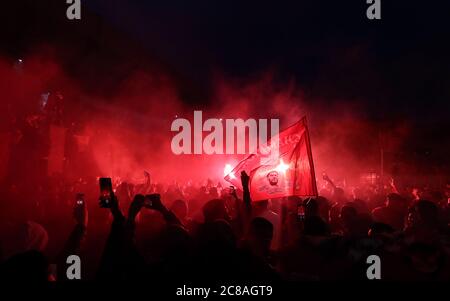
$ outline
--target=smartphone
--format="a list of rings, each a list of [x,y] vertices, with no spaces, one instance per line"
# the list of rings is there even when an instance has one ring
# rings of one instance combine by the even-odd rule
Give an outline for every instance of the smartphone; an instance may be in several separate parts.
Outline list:
[[[148,208],[153,208],[155,202],[160,202],[160,194],[150,194],[145,196],[145,201],[144,206]]]
[[[297,219],[300,221],[304,221],[305,219],[305,209],[303,204],[298,204],[297,207]]]
[[[76,196],[75,200],[76,202],[76,206],[80,206],[84,205],[84,194],[82,193],[77,193]]]
[[[113,193],[112,184],[111,178],[101,178],[99,179],[100,193],[100,206],[103,208],[108,208],[110,207],[111,199]]]

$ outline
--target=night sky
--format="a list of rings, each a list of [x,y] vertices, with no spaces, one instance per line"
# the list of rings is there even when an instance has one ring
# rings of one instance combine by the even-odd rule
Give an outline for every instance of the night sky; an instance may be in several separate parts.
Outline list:
[[[414,114],[416,109],[420,112],[447,102],[449,77],[448,38],[450,38],[449,5],[440,0],[426,5],[424,1],[382,1],[382,21],[370,21],[365,17],[366,1],[274,1],[270,2],[218,1],[195,1],[189,4],[184,1],[126,1],[106,1],[96,0],[85,3],[109,22],[141,43],[162,61],[166,62],[201,88],[208,89],[211,70],[216,68],[230,76],[248,77],[273,67],[282,81],[292,77],[309,93],[330,98],[348,98],[365,99],[369,103],[374,102],[389,110],[395,102],[395,111]]]

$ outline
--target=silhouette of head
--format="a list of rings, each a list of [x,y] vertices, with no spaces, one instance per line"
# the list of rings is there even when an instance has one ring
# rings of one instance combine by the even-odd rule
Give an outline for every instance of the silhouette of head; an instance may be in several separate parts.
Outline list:
[[[212,186],[211,188],[210,186],[208,193],[209,191],[209,196],[212,198],[218,198],[219,196],[218,189],[216,187]]]
[[[408,220],[409,225],[414,226],[412,227],[419,226],[425,226],[432,227],[437,226],[438,220],[438,208],[433,202],[425,200],[419,200],[414,206],[409,209]]]
[[[223,220],[214,220],[216,221],[209,222],[202,225],[198,233],[198,237],[197,237],[200,248],[207,251],[221,252],[225,252],[236,247],[236,240],[234,234],[230,225],[227,221]]]
[[[331,205],[328,199],[322,196],[318,196],[316,200],[318,204],[319,208],[319,214],[320,216],[324,221],[328,221],[331,207]]]
[[[388,207],[392,207],[399,208],[406,207],[406,201],[403,197],[396,193],[389,193],[387,197],[387,203],[386,203]]]
[[[305,218],[304,225],[304,232],[302,232],[306,235],[315,236],[326,236],[330,234],[329,228],[326,222],[325,222],[318,216],[310,216]]]
[[[184,200],[178,199],[174,201],[171,206],[170,209],[179,219],[183,219],[186,218],[188,211],[187,203]]]
[[[228,212],[225,205],[225,201],[221,199],[215,199],[208,201],[203,207],[203,213],[205,222],[212,222],[216,220],[222,219],[225,220],[229,220],[229,217]]]
[[[309,198],[304,201],[305,211],[305,216],[318,216],[319,214],[319,205],[316,199],[310,198]]]
[[[26,282],[33,283],[40,283],[48,281],[49,271],[48,266],[49,268],[48,262],[45,256],[40,252],[36,250],[30,250],[23,253],[16,254],[10,258],[3,264],[1,277],[4,278],[1,280],[16,281]]]
[[[249,227],[248,232],[247,238],[253,248],[257,248],[261,252],[266,253],[270,248],[271,243],[273,236],[273,226],[271,222],[264,218],[260,217],[255,217],[251,222]]]
[[[356,209],[353,206],[345,205],[341,208],[340,217],[340,218],[343,224],[348,226],[355,222],[355,221],[357,217],[357,213]]]
[[[374,237],[381,235],[388,235],[394,233],[394,231],[395,231],[393,227],[389,225],[384,223],[376,222],[371,225],[368,233],[369,237]]]

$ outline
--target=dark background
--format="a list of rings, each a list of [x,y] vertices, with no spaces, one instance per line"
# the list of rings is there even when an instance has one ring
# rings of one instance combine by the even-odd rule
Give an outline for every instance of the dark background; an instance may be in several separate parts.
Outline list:
[[[419,115],[426,120],[430,117],[441,119],[447,115],[449,92],[449,23],[450,7],[447,1],[382,1],[382,20],[367,20],[366,14],[367,5],[364,0],[336,1],[189,1],[138,1],[96,0],[82,1],[82,21],[70,21],[65,18],[66,1],[46,0],[39,1],[19,0],[2,3],[1,34],[1,51],[12,57],[19,57],[33,50],[36,44],[51,43],[62,48],[60,53],[75,78],[95,90],[91,81],[82,74],[89,62],[96,62],[94,76],[101,79],[108,77],[110,81],[120,80],[120,74],[110,73],[116,65],[125,64],[128,68],[147,62],[161,64],[176,75],[200,96],[193,95],[188,101],[206,101],[211,73],[216,68],[231,76],[251,76],[269,68],[275,68],[280,81],[292,77],[310,94],[327,97],[331,100],[338,98],[362,98],[370,108],[398,114]],[[123,74],[127,68],[121,68]]]

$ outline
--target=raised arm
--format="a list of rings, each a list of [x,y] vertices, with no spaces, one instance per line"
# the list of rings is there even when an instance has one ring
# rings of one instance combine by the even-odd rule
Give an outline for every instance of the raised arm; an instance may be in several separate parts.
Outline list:
[[[71,255],[76,255],[80,256],[82,243],[85,237],[88,223],[88,212],[86,204],[84,200],[77,200],[76,204],[73,211],[73,216],[76,222],[76,223],[65,244],[63,248],[58,255],[57,260],[57,267],[58,279],[66,279],[65,274],[65,266],[67,257]]]
[[[176,216],[176,215],[164,206],[161,201],[160,196],[159,194],[151,194],[145,196],[145,204],[144,204],[147,208],[155,210],[160,212],[165,220],[167,224],[183,226],[181,222]]]
[[[389,180],[389,184],[391,188],[391,191],[394,193],[399,193],[399,192],[395,184],[395,182],[393,178],[391,177]]]
[[[324,174],[323,176],[323,180],[324,180],[329,183],[332,187],[334,189],[336,189],[337,188],[333,181],[331,180],[327,174]]]
[[[138,260],[136,251],[134,247],[132,234],[133,232],[129,231],[125,226],[126,220],[119,207],[117,198],[112,194],[110,204],[110,210],[113,216],[113,220],[110,231],[101,260],[97,276],[98,278],[103,280],[108,279],[120,279],[123,275],[136,266],[135,261]]]
[[[237,196],[235,190],[232,191],[232,195],[235,200],[237,216],[236,217],[236,222],[238,229],[239,234],[242,235],[245,233],[245,230],[250,220],[252,208],[251,207],[251,200],[249,188],[249,176],[243,170],[241,173],[241,181],[243,189],[243,202],[241,203]]]
[[[144,186],[145,186],[142,192],[142,193],[146,194],[144,193],[150,193],[151,191],[151,176],[149,172],[148,171],[144,171],[145,182]]]
[[[241,181],[243,189],[243,200],[245,208],[245,209],[249,214],[251,211],[251,202],[252,202],[250,194],[249,185],[250,178],[245,171],[242,171],[241,174]]]
[[[82,201],[74,207],[73,214],[76,224],[69,237],[64,248],[63,252],[67,254],[75,254],[79,253],[83,239],[85,238],[88,222],[88,212],[86,204],[84,201]]]

